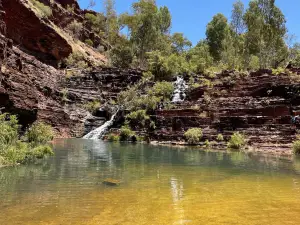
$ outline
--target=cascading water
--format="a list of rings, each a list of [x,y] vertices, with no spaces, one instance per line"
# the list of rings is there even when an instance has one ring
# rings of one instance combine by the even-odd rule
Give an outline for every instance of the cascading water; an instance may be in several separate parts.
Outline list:
[[[89,139],[96,140],[102,137],[108,129],[109,128],[113,125],[114,121],[115,118],[119,110],[117,110],[117,112],[112,116],[110,120],[104,123],[103,125],[96,129],[92,131],[83,137],[85,139]]]
[[[188,87],[188,86],[183,78],[178,76],[176,81],[174,83],[175,88],[174,92],[174,96],[172,100],[173,103],[183,102],[184,101],[186,96],[185,92]]]

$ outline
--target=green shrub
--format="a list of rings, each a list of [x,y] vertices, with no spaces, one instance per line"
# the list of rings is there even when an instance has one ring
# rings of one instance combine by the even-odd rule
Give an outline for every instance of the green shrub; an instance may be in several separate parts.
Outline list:
[[[281,73],[285,73],[285,69],[281,67],[280,67],[276,69],[272,69],[272,74],[275,75],[280,75]]]
[[[92,40],[90,39],[86,39],[85,42],[86,44],[93,47],[94,44]]]
[[[238,132],[237,132],[233,134],[230,139],[228,143],[227,142],[227,146],[230,150],[231,149],[239,150],[245,147],[246,145],[246,140],[244,135]]]
[[[64,88],[64,90],[63,88],[61,92],[62,100],[63,102],[67,102],[68,100],[68,89]]]
[[[67,67],[71,68],[73,67],[82,69],[86,69],[88,66],[83,55],[81,53],[75,52],[71,54],[64,60],[67,66]]]
[[[186,131],[184,135],[186,139],[189,144],[195,144],[199,143],[199,142],[201,139],[203,135],[202,130],[201,128],[191,128],[193,129],[189,129],[187,132]]]
[[[183,56],[182,56],[175,54],[170,55],[166,56],[161,53],[163,52],[158,51],[155,51],[147,53],[148,59],[149,69],[155,77],[156,80],[171,80],[174,75],[185,73],[189,73],[190,72],[190,68],[188,63]]]
[[[17,142],[18,138],[18,129],[19,127],[17,117],[13,115],[5,114],[0,114],[0,152],[2,149],[3,151],[6,146],[13,145]]]
[[[36,147],[33,150],[28,153],[27,154],[27,158],[31,160],[38,159],[40,159],[46,156],[52,155],[54,154],[52,148],[48,145],[40,145]]]
[[[130,123],[133,126],[140,126],[144,127],[146,123],[146,122],[151,118],[147,115],[146,110],[138,110],[133,112],[132,112],[126,116],[126,118]]]
[[[118,142],[120,140],[120,136],[119,135],[113,134],[111,134],[113,133],[109,134],[107,140],[111,142]]]
[[[204,148],[211,149],[212,145],[212,143],[207,139],[204,144],[205,146],[206,147]]]
[[[80,37],[81,33],[82,29],[83,31],[83,27],[82,23],[76,22],[78,21],[74,20],[67,26],[67,30],[71,33],[70,34],[73,36],[78,39]]]
[[[93,101],[87,103],[83,105],[83,108],[87,110],[88,111],[93,114],[97,112],[97,110],[101,107],[101,103],[97,100],[93,100]]]
[[[251,70],[258,70],[260,67],[260,61],[259,57],[255,56],[256,55],[252,55],[251,54],[249,63],[248,68]]]
[[[121,44],[116,46],[111,50],[110,56],[111,60],[113,66],[124,68],[129,68],[133,60],[133,54],[132,49],[128,44],[124,44],[124,45]]]
[[[46,143],[54,139],[54,132],[51,126],[41,122],[36,122],[27,130],[24,136],[24,140],[28,142],[33,144],[34,146],[43,145],[48,144]]]
[[[48,17],[52,16],[52,9],[48,6],[45,5],[37,0],[30,0],[33,4],[39,11],[40,14],[38,15],[41,17]]]
[[[123,141],[128,141],[131,136],[135,134],[128,126],[123,126],[120,131],[120,140]]]
[[[172,96],[174,92],[174,87],[173,83],[163,81],[165,82],[157,82],[153,87],[150,92],[154,92],[152,93],[157,97],[162,97],[164,99],[170,99]]]
[[[97,15],[91,14],[92,13],[88,13],[84,15],[86,16],[85,17],[86,21],[91,27],[94,32],[98,33],[102,31],[105,31],[105,16],[103,14],[97,13]]]
[[[217,139],[218,142],[220,142],[224,141],[224,138],[222,134],[218,134]]]
[[[293,152],[294,154],[299,155],[300,155],[300,140],[296,140],[298,141],[293,142],[293,147],[292,145]]]
[[[5,114],[0,114],[0,164],[5,164],[14,165],[36,159],[43,158],[44,156],[53,154],[51,146],[43,145],[53,138],[53,132],[51,127],[46,125],[42,123],[36,123],[31,126],[27,131],[22,139],[23,140],[19,140],[19,135],[18,130],[19,126],[16,116]]]

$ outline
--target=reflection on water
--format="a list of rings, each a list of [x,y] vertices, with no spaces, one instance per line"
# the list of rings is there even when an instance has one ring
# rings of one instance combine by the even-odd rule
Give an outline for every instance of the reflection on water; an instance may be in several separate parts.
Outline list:
[[[13,225],[17,224],[28,225],[44,224],[51,225],[62,225],[130,224],[300,224],[300,159],[291,160],[238,153],[209,152],[158,146],[124,144],[76,139],[72,140],[58,140],[55,144],[55,156],[36,164],[24,166],[0,169],[0,225]],[[103,185],[102,182],[106,177],[122,181],[120,187],[110,187]]]

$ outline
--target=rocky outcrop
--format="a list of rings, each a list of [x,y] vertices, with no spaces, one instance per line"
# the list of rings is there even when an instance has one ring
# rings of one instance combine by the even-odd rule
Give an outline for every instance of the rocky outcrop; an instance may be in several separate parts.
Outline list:
[[[2,0],[3,9],[5,13],[2,18],[6,24],[6,32],[7,37],[12,38],[14,42],[28,51],[46,61],[49,60],[60,60],[66,57],[72,53],[72,47],[65,38],[61,35],[52,27],[48,23],[46,18],[39,18],[35,11],[31,8],[26,0]]]
[[[257,72],[242,76],[235,80],[234,72],[228,71],[220,74],[215,78],[210,81],[217,84],[213,87],[201,86],[191,91],[188,97],[190,101],[177,105],[175,110],[160,110],[151,118],[156,121],[157,130],[151,134],[153,139],[163,141],[184,141],[184,132],[191,128],[198,127],[202,128],[204,136],[203,140],[215,141],[218,134],[222,134],[227,141],[233,133],[238,131],[244,133],[248,138],[251,145],[255,147],[263,148],[267,151],[279,146],[282,151],[286,151],[286,144],[290,144],[295,138],[296,132],[300,125],[295,116],[299,115],[300,103],[300,86],[297,81],[298,77],[295,72],[292,74],[287,74],[273,75],[271,71],[267,70],[262,70]],[[227,82],[220,83],[220,79]]]
[[[12,45],[12,41],[2,36],[0,38],[0,52],[2,53],[0,79],[0,106],[4,112],[12,113],[18,115],[19,120],[24,128],[37,120],[43,121],[53,126],[56,130],[58,135],[63,136],[81,136],[84,131],[84,120],[87,115],[87,112],[75,106],[68,106],[63,104],[62,97],[62,91],[63,87],[61,84],[65,74],[48,65],[44,64],[34,57],[29,55]]]
[[[68,104],[74,105],[75,104],[79,105],[82,107],[89,102],[95,101],[99,101],[101,105],[102,110],[98,110],[95,114],[88,117],[85,122],[85,134],[98,127],[111,117],[115,112],[111,106],[117,102],[117,97],[120,92],[126,90],[129,86],[133,85],[137,82],[142,78],[142,72],[138,70],[134,70],[128,69],[127,70],[116,68],[99,68],[98,70],[90,71],[78,71],[76,76],[76,71],[73,71],[74,75],[64,80],[63,85],[66,91],[68,100]]]

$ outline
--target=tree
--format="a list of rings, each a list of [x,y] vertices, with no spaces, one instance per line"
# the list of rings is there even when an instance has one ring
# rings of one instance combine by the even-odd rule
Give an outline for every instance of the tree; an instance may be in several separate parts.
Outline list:
[[[188,50],[189,50],[192,45],[191,41],[190,41],[185,37],[184,37],[183,33],[174,33],[171,38],[172,42],[172,51],[177,54],[181,54]]]
[[[154,0],[140,0],[132,5],[133,11],[132,16],[127,13],[122,15],[120,19],[121,23],[129,29],[130,35],[130,41],[132,42],[135,53],[139,61],[140,67],[145,67],[146,63],[146,52],[150,52],[158,49],[159,41],[165,39],[161,38],[161,37],[168,33],[171,25],[171,16],[169,11],[167,7],[162,7],[158,9]]]
[[[206,33],[207,38],[207,42],[209,46],[210,52],[213,57],[217,62],[221,59],[222,43],[226,35],[226,31],[228,28],[227,19],[224,15],[219,13],[220,14],[215,15],[212,20],[207,26]]]
[[[239,0],[233,4],[233,8],[231,17],[231,21],[230,25],[233,31],[238,35],[244,33],[245,29],[245,24],[243,19],[244,13],[244,4]]]
[[[287,47],[284,41],[284,37],[287,31],[285,24],[287,23],[284,16],[280,9],[275,5],[275,0],[253,0],[249,2],[249,7],[246,12],[244,16],[244,20],[247,27],[246,40],[246,45],[248,50],[249,55],[257,55],[260,59],[261,67],[265,67],[276,66],[277,62],[283,60],[281,59],[287,56]]]
[[[291,49],[290,50],[290,55],[289,59],[293,66],[298,67],[300,67],[300,43],[295,43]]]
[[[196,73],[201,73],[205,72],[205,69],[209,68],[213,63],[213,59],[211,55],[210,56],[209,46],[206,41],[201,40],[194,48],[193,48],[189,50],[189,51],[187,54],[187,58],[190,64],[191,69]]]
[[[110,46],[114,44],[118,35],[119,31],[118,20],[115,8],[115,0],[105,0],[104,3],[105,12],[106,20],[106,35],[108,42],[108,57],[110,61]]]

